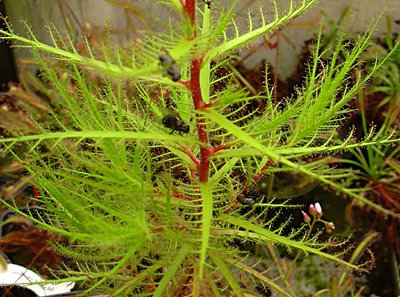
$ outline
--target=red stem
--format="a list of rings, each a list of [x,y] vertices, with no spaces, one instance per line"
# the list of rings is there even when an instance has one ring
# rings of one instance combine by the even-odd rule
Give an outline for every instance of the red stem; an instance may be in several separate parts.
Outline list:
[[[234,200],[233,200],[231,205],[225,210],[224,209],[224,213],[229,213],[233,211],[236,207],[238,205],[238,201],[236,199]]]
[[[198,170],[200,162],[199,161],[193,154],[192,152],[187,149],[183,147],[182,147],[180,148],[182,152],[183,152],[187,155],[188,155],[191,160],[192,160]]]
[[[385,200],[390,206],[398,211],[400,208],[399,206],[393,198],[384,190],[383,186],[378,184],[379,185],[377,185],[373,187]]]
[[[192,25],[196,24],[195,23],[195,0],[186,0],[183,6],[183,9],[186,14],[187,14]],[[181,0],[181,5],[183,1]]]
[[[209,173],[210,157],[213,152],[209,145],[208,136],[206,129],[205,123],[205,119],[202,117],[197,117],[196,122],[199,140],[204,143],[203,147],[200,150],[199,178],[199,182],[207,182]],[[203,54],[192,60],[191,67],[190,88],[192,95],[194,105],[196,110],[201,110],[207,108],[208,106],[203,100],[201,93],[200,82],[200,72],[203,56]]]
[[[189,86],[192,93],[194,105],[196,110],[200,110],[207,106],[206,105],[203,100],[201,93],[200,84],[200,71],[203,58],[203,54],[200,55],[200,56],[192,60],[191,65],[191,76]]]
[[[178,199],[189,201],[195,200],[199,198],[197,198],[189,197],[182,194],[178,192],[173,191],[175,192],[173,192],[173,197],[177,198]]]
[[[268,160],[266,164],[264,165],[258,173],[253,176],[252,182],[253,184],[259,180],[263,175],[265,170],[270,167],[273,163],[272,159]]]
[[[180,80],[177,82],[183,85],[189,89],[190,89],[190,81],[186,81]]]
[[[214,151],[210,146],[204,118],[202,117],[196,117],[196,125],[199,139],[203,144],[200,150],[200,159],[198,163],[198,169],[199,181],[203,183],[207,182],[209,177],[210,157]],[[197,111],[207,109],[210,105],[205,103],[202,97],[200,85],[200,71],[204,54],[202,54],[192,60],[191,65],[190,81],[184,83],[190,90],[192,95],[194,106]],[[196,36],[196,24],[195,13],[196,9],[195,4],[196,0],[186,0],[183,6],[184,11],[188,16],[193,29],[193,36],[190,37]]]
[[[224,145],[220,145],[218,146],[213,148],[212,150],[212,154],[216,154],[215,153],[228,147],[228,145],[226,144],[222,144]]]
[[[209,170],[211,151],[212,149],[206,147],[202,147],[200,151],[200,157],[199,176],[199,181],[204,183],[208,181]]]

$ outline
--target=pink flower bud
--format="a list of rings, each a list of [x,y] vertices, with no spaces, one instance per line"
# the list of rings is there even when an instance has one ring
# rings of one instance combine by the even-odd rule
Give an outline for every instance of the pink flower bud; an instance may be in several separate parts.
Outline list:
[[[335,230],[335,226],[333,222],[330,222],[326,223],[326,225],[329,229],[334,230]]]
[[[334,224],[331,222],[326,222],[325,225],[325,230],[327,234],[331,234],[332,232],[335,228]]]
[[[300,212],[302,213],[304,222],[309,223],[311,220],[309,216],[303,211]]]
[[[315,206],[312,204],[310,204],[309,209],[309,213],[313,216],[315,216],[317,213]]]
[[[316,211],[317,216],[322,216],[323,213],[321,205],[317,202],[314,206]]]

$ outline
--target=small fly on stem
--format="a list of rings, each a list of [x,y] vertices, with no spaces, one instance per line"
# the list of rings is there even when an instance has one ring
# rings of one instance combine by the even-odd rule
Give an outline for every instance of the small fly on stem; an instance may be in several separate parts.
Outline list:
[[[159,55],[159,60],[162,67],[168,76],[174,81],[178,81],[181,77],[181,70],[177,63],[176,62],[170,55],[165,49],[163,53]]]
[[[182,120],[173,115],[165,115],[162,121],[164,126],[171,129],[170,135],[171,134],[175,131],[178,131],[180,134],[185,133],[185,134],[189,132],[191,130],[190,129],[189,125],[185,124]]]

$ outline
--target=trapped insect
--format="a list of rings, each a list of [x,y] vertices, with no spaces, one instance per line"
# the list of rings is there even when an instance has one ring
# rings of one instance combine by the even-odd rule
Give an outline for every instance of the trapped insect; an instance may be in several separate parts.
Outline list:
[[[181,77],[181,70],[180,68],[174,60],[169,54],[166,50],[165,53],[159,55],[159,60],[162,67],[170,77],[173,81],[178,81]]]
[[[211,0],[203,0],[203,1],[207,6],[209,10],[211,7]]]
[[[253,191],[249,191],[251,192],[244,193],[237,196],[236,198],[239,203],[243,205],[253,206],[256,203],[260,201],[260,196],[253,192]]]
[[[180,133],[188,133],[190,129],[189,125],[185,124],[184,122],[173,115],[165,115],[162,121],[164,126],[171,129],[171,135],[174,131],[178,131]]]
[[[236,198],[237,200],[240,204],[245,205],[251,206],[255,204],[255,200],[254,199],[250,197],[245,197],[244,195],[240,195]]]

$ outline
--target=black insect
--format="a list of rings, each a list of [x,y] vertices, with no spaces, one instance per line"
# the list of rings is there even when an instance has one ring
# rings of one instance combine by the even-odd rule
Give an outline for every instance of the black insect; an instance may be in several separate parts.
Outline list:
[[[188,133],[190,129],[189,125],[185,124],[183,121],[172,115],[165,115],[162,121],[164,126],[171,129],[171,135],[174,131],[178,131],[180,134],[184,133]]]
[[[164,70],[170,77],[173,81],[178,81],[181,77],[181,70],[180,68],[174,60],[169,54],[166,50],[165,53],[159,55],[159,60],[161,65]]]
[[[211,9],[211,0],[203,0],[203,2],[207,5],[208,9]]]
[[[252,192],[248,192],[246,193],[245,193],[238,195],[236,199],[237,199],[238,202],[244,205],[251,206],[252,206],[256,203],[259,202],[260,198],[259,195],[256,194]]]
[[[237,201],[242,204],[245,205],[251,206],[255,204],[255,200],[252,198],[246,197],[242,195],[241,195],[237,197]]]

